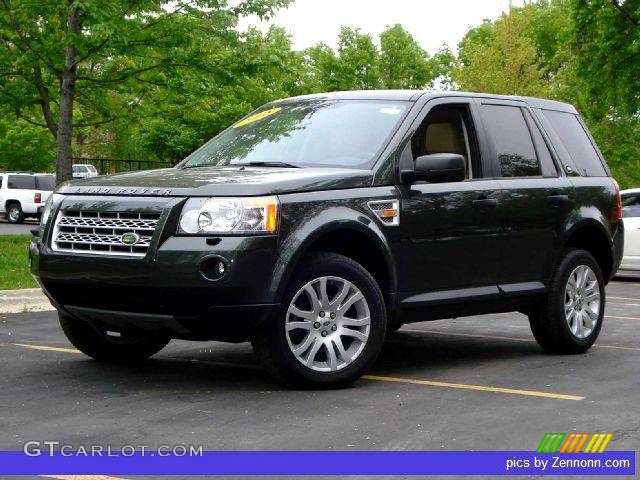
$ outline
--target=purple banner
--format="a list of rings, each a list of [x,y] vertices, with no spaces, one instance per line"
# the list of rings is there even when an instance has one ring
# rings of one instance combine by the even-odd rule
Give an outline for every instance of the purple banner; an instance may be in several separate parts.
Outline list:
[[[635,451],[614,451],[597,454],[542,454],[526,451],[476,451],[472,452],[378,451],[335,452],[300,451],[202,451],[192,456],[161,455],[153,451],[140,452],[106,451],[99,455],[76,451],[58,452],[43,452],[38,455],[6,451],[0,453],[0,475],[173,475],[368,475],[590,475],[635,475]]]

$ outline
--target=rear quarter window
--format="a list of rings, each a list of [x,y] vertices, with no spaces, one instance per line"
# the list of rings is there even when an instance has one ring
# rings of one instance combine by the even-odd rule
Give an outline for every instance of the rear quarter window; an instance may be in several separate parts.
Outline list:
[[[583,126],[576,115],[570,113],[547,110],[542,110],[544,116],[549,122],[562,143],[580,174],[587,176],[608,176],[607,172],[596,150]]]
[[[37,175],[37,185],[39,190],[48,191],[53,191],[55,187],[55,176],[51,175]]]
[[[23,189],[36,190],[36,180],[34,176],[30,175],[8,175],[8,189]]]

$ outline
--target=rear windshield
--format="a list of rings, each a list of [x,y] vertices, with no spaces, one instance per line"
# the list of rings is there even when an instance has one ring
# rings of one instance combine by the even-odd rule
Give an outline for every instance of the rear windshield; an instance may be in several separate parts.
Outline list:
[[[362,168],[369,168],[406,113],[409,105],[405,102],[315,100],[260,109],[215,137],[187,158],[179,167],[218,166],[258,162],[282,162],[299,166],[334,166]]]
[[[53,191],[55,187],[55,175],[36,175],[37,183],[37,189],[45,191]]]
[[[570,113],[547,110],[541,110],[560,139],[580,173],[585,176],[608,176],[604,166],[590,139],[576,115]]]
[[[25,189],[36,190],[36,180],[34,176],[30,175],[8,175],[8,189]]]

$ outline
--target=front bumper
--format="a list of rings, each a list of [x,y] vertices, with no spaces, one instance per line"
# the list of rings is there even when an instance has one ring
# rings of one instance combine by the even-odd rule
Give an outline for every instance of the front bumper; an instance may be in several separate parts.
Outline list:
[[[156,208],[162,215],[147,254],[142,258],[100,255],[88,253],[55,251],[50,248],[51,225],[46,225],[40,238],[35,238],[30,245],[31,272],[38,280],[46,294],[58,308],[75,317],[116,327],[163,331],[175,338],[241,340],[249,339],[279,308],[273,272],[278,268],[278,237],[273,235],[257,236],[191,237],[174,235],[175,227],[184,199],[144,199],[147,208]],[[208,280],[200,270],[201,260],[213,256],[224,259],[228,267],[226,274],[219,280]],[[113,208],[113,197],[65,197],[64,202],[73,202],[73,207]],[[118,208],[140,208],[140,204],[123,199]]]

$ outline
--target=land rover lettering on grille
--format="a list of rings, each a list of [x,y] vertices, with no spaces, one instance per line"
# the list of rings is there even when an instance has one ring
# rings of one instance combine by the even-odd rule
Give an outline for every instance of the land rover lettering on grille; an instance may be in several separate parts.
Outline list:
[[[170,195],[173,189],[157,188],[131,188],[113,187],[89,186],[87,187],[71,187],[66,190],[65,193],[79,194],[126,195]]]

